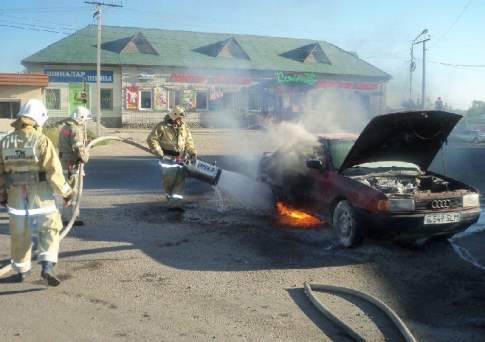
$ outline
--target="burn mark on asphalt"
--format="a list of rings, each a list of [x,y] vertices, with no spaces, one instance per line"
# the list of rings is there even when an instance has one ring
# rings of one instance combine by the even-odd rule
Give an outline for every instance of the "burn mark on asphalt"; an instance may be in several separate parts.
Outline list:
[[[74,267],[73,270],[75,272],[81,270],[98,270],[102,268],[103,263],[98,261],[88,261],[79,266]]]
[[[146,282],[151,283],[157,282],[157,283],[162,285],[166,285],[169,283],[170,279],[169,277],[163,277],[156,273],[146,272],[148,273],[144,273],[140,278],[142,280]]]
[[[190,240],[188,239],[184,239],[179,241],[173,242],[159,243],[158,242],[157,247],[161,248],[170,247],[175,247],[180,245],[183,244],[190,242]]]
[[[72,298],[76,298],[82,300],[91,304],[102,306],[109,309],[118,309],[118,306],[115,304],[99,298],[89,296],[79,293],[71,293],[67,291],[62,291],[61,293],[67,296]]]

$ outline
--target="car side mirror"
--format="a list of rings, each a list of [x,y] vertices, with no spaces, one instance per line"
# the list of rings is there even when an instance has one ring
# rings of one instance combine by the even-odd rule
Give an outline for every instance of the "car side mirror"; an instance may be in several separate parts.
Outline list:
[[[306,167],[312,169],[320,170],[324,170],[324,163],[321,161],[323,160],[313,159],[309,159],[311,160],[306,160]]]

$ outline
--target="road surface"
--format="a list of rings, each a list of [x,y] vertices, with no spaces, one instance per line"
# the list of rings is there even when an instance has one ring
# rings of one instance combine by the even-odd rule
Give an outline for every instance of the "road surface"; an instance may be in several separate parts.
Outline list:
[[[40,269],[36,265],[33,276],[24,284],[11,283],[10,278],[0,279],[0,341],[44,341],[61,340],[84,341],[299,341],[348,340],[316,311],[303,294],[302,285],[306,281],[346,286],[371,293],[396,310],[420,341],[481,341],[485,335],[485,272],[459,257],[448,242],[434,242],[419,250],[411,250],[385,242],[367,241],[357,250],[341,250],[333,246],[330,229],[324,226],[313,230],[291,229],[277,225],[272,215],[238,207],[227,197],[223,213],[211,187],[192,181],[188,182],[188,211],[183,215],[174,215],[164,210],[157,162],[150,156],[124,149],[123,145],[116,143],[105,147],[89,162],[86,172],[86,187],[82,211],[85,226],[77,228],[62,243],[61,260],[56,270],[64,281],[59,288],[47,288],[39,278]],[[366,339],[375,341],[398,340],[398,335],[389,322],[371,307],[352,298],[343,298],[322,294],[322,300]],[[0,226],[0,260],[8,263],[9,253],[8,225],[4,216]],[[234,158],[223,158],[218,154],[219,165],[236,169],[241,167]],[[485,239],[483,233],[470,240],[478,252]]]

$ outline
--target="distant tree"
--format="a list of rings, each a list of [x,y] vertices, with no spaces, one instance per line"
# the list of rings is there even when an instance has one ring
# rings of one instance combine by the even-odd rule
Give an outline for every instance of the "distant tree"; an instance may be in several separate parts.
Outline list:
[[[485,116],[485,102],[483,101],[475,100],[472,102],[472,106],[467,110],[467,115],[470,117],[474,117]]]

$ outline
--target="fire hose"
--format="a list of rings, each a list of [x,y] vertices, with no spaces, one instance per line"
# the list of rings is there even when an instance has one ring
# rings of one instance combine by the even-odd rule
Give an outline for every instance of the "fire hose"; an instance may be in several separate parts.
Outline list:
[[[305,282],[304,285],[304,289],[306,294],[310,300],[321,313],[334,324],[337,326],[351,338],[356,341],[365,341],[365,339],[358,334],[346,324],[330,312],[317,298],[314,294],[312,290],[349,294],[364,300],[372,304],[381,310],[394,324],[398,329],[406,342],[415,342],[417,341],[403,321],[399,317],[392,309],[380,300],[368,294],[353,289],[337,286],[311,283]]]
[[[214,165],[198,160],[193,163],[184,165],[187,172],[188,176],[204,181],[213,185],[217,183],[221,174],[222,170]],[[78,170],[78,181],[76,185],[77,189],[77,193],[75,201],[75,205],[72,216],[68,223],[60,232],[60,240],[64,239],[73,227],[76,220],[79,215],[81,201],[83,190],[84,168],[84,163],[80,163]],[[93,140],[86,146],[87,151],[91,150],[93,147],[102,142],[110,140],[116,140],[133,146],[144,151],[155,155],[146,147],[130,139],[124,138],[117,136],[103,136],[105,137],[100,137]],[[0,269],[0,278],[12,270],[12,264],[10,263]]]
[[[66,235],[70,232],[76,220],[79,215],[81,200],[83,191],[84,167],[84,163],[80,163],[78,170],[78,181],[76,185],[77,189],[77,194],[75,200],[75,205],[72,216],[66,226],[61,230],[60,235],[60,240],[64,239]],[[88,151],[98,144],[104,141],[111,140],[115,140],[123,142],[129,144],[149,153],[153,154],[149,149],[142,145],[132,140],[115,136],[105,136],[94,139],[85,147]],[[13,270],[11,262],[0,269],[0,277],[1,277]]]
[[[343,287],[305,282],[304,287],[305,292],[311,301],[321,313],[337,326],[341,328],[348,336],[357,341],[366,341],[362,337],[346,324],[333,315],[317,298],[312,291],[315,290],[348,294],[358,297],[374,305],[387,315],[399,330],[404,339],[408,342],[415,342],[417,341],[405,324],[393,310],[380,300],[368,294],[355,290]],[[77,193],[72,217],[64,228],[60,231],[60,240],[64,239],[73,227],[76,220],[79,215],[84,182],[84,163],[80,163],[78,171]],[[104,136],[93,140],[85,147],[88,151],[98,144],[104,141],[113,140],[119,141],[133,146],[151,154],[153,154],[148,148],[130,139],[123,138],[116,136]],[[212,167],[215,171],[215,183],[217,183],[221,170],[209,164],[202,162],[204,168]],[[12,263],[0,268],[0,278],[12,270]],[[208,180],[203,177],[198,179]]]

